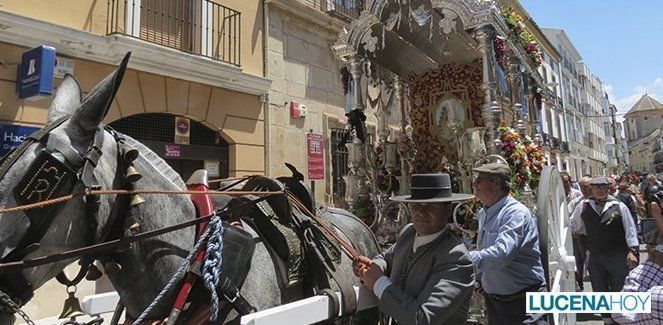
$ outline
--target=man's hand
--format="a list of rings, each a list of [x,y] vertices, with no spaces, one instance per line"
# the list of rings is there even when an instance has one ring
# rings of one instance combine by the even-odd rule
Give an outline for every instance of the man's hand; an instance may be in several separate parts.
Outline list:
[[[371,259],[370,259],[365,256],[358,256],[357,258],[353,260],[353,272],[356,276],[361,278],[368,269],[372,262]]]
[[[626,261],[629,268],[632,269],[638,266],[639,263],[638,260],[637,256],[632,251],[628,251],[630,252],[627,255],[627,261]]]
[[[383,270],[375,263],[371,263],[369,267],[365,268],[361,279],[365,287],[372,291],[374,285],[378,278],[384,275]]]

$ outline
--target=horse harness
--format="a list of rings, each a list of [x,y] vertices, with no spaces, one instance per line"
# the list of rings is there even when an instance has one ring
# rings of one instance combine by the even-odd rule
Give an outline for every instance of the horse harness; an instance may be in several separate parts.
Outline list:
[[[242,216],[244,220],[250,223],[260,236],[264,238],[279,272],[281,282],[286,289],[295,286],[305,279],[305,273],[316,274],[316,278],[310,279],[313,283],[306,283],[318,289],[318,293],[330,296],[335,303],[331,316],[337,317],[339,308],[336,294],[328,294],[331,290],[324,291],[324,288],[330,288],[330,280],[334,281],[342,292],[343,304],[343,314],[353,313],[356,309],[356,299],[353,286],[355,280],[349,277],[339,270],[342,252],[338,246],[316,222],[326,222],[325,218],[317,218],[313,220],[288,197],[284,199],[276,197],[272,200],[266,200],[255,205],[252,213],[255,217]],[[276,180],[263,177],[255,177],[245,186],[244,190],[285,190],[292,196],[300,201],[308,212],[318,215],[329,213],[328,211],[316,209],[313,199],[306,187],[295,177],[280,177]]]
[[[32,204],[71,194],[76,194],[85,195],[85,211],[88,229],[87,245],[121,237],[123,231],[121,226],[130,208],[127,197],[118,197],[112,210],[99,236],[96,235],[99,224],[98,215],[100,204],[100,195],[86,195],[87,191],[101,188],[93,172],[101,158],[105,131],[109,131],[114,136],[118,151],[118,172],[132,162],[119,157],[124,140],[121,135],[108,127],[99,127],[95,132],[94,138],[82,157],[72,146],[54,137],[49,136],[50,132],[67,121],[69,117],[63,117],[28,136],[22,144],[11,151],[0,160],[0,181],[5,176],[18,159],[32,144],[41,143],[44,147],[30,165],[14,189],[15,200],[20,205]],[[344,313],[356,310],[356,303],[351,279],[345,279],[333,264],[340,263],[341,251],[320,228],[314,225],[308,217],[287,200],[289,226],[284,226],[283,220],[276,221],[273,217],[282,218],[283,210],[276,213],[272,210],[273,205],[266,202],[258,203],[257,208],[263,218],[271,219],[270,223],[280,235],[284,238],[287,249],[277,254],[286,261],[287,271],[283,274],[286,286],[294,285],[302,279],[305,265],[303,247],[307,250],[308,259],[319,271],[318,286],[329,287],[326,274],[336,281],[343,294]],[[39,248],[40,242],[48,230],[59,210],[65,204],[61,203],[25,210],[29,223],[29,228],[14,249],[0,259],[0,263],[18,261]],[[22,306],[34,296],[32,285],[20,272],[0,274],[0,292],[4,292],[17,306]],[[221,289],[230,305],[243,315],[255,310],[240,293],[238,288],[225,277],[221,283]],[[76,286],[93,267],[92,262],[102,256],[83,256],[79,262],[81,269],[73,279],[68,279],[63,272],[57,275],[58,281],[67,286]],[[319,292],[331,296],[337,302],[336,295],[327,290]],[[77,184],[82,188],[79,193],[74,193]],[[134,185],[125,183],[124,187],[130,189]],[[64,156],[64,162],[55,156]],[[269,238],[268,234],[263,234],[263,238]],[[262,226],[255,229],[266,229]],[[192,271],[196,272],[193,264]]]
[[[86,191],[100,188],[93,172],[101,158],[105,131],[107,130],[114,136],[118,147],[123,140],[118,133],[107,127],[99,127],[95,132],[94,139],[88,147],[85,154],[81,156],[73,147],[50,135],[50,132],[67,121],[69,117],[63,117],[28,136],[24,142],[4,156],[0,162],[0,180],[5,176],[18,159],[32,144],[41,143],[44,147],[27,169],[20,180],[14,188],[14,198],[19,205],[33,204],[74,193],[76,185],[81,185],[82,191],[77,194],[84,195]],[[15,248],[0,259],[0,263],[18,261],[39,248],[40,242],[48,230],[59,210],[65,204],[61,203],[25,210],[29,223],[29,227]],[[6,292],[20,307],[35,295],[32,286],[21,272],[0,274],[0,290]],[[85,200],[85,208],[86,222],[89,229],[86,244],[91,245],[96,242],[95,235],[98,225],[97,215],[100,204],[100,195],[86,195]],[[104,226],[101,240],[116,236],[118,216],[125,215],[128,208],[128,201],[118,197],[119,213],[110,215],[108,221]],[[67,286],[74,286],[84,278],[95,258],[91,256],[85,256],[78,262],[82,267],[74,279],[69,280],[63,272],[57,275],[58,281]],[[56,155],[64,157],[64,162],[58,159]],[[119,165],[123,159],[118,159]],[[120,164],[117,170],[122,170]]]

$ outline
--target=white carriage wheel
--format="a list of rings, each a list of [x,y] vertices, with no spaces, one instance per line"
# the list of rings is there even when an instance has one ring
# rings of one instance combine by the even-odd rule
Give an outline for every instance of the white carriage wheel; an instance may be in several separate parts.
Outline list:
[[[472,214],[471,209],[468,203],[469,201],[458,203],[455,207],[452,214],[454,225],[456,228],[460,229],[463,233],[470,234],[471,234],[471,231],[469,230],[464,229],[458,222],[457,217],[458,210],[461,206],[466,205],[468,205],[467,208]]]
[[[539,234],[539,240],[542,257],[542,262],[550,292],[575,292],[575,264],[566,198],[559,172],[552,166],[548,166],[542,171],[538,189],[536,217]],[[554,324],[576,324],[575,314],[553,314]]]

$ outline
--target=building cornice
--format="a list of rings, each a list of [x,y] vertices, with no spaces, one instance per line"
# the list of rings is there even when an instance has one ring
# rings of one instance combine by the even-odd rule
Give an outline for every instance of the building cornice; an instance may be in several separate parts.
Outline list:
[[[224,62],[201,56],[195,55],[144,41],[133,37],[122,35],[115,35],[103,36],[76,29],[18,15],[0,10],[0,41],[25,47],[35,47],[43,44],[53,46],[59,54],[106,64],[115,65],[121,61],[126,52],[132,52],[129,68],[147,72],[204,84],[255,95],[268,94],[271,84],[271,80],[243,72],[241,68]]]
[[[330,35],[337,36],[344,26],[348,26],[351,24],[345,22],[311,6],[304,3],[300,0],[266,0],[267,4],[273,6],[290,13],[303,19],[326,29],[330,32]]]

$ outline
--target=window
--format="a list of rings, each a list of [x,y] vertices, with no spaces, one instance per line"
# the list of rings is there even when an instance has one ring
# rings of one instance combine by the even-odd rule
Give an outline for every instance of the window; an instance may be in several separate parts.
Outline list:
[[[345,183],[342,177],[349,173],[348,161],[349,155],[348,150],[344,143],[351,142],[353,138],[349,135],[350,131],[346,129],[331,129],[331,148],[333,183],[333,200],[344,200],[345,194]],[[373,143],[373,134],[367,132],[366,137],[367,143]]]

